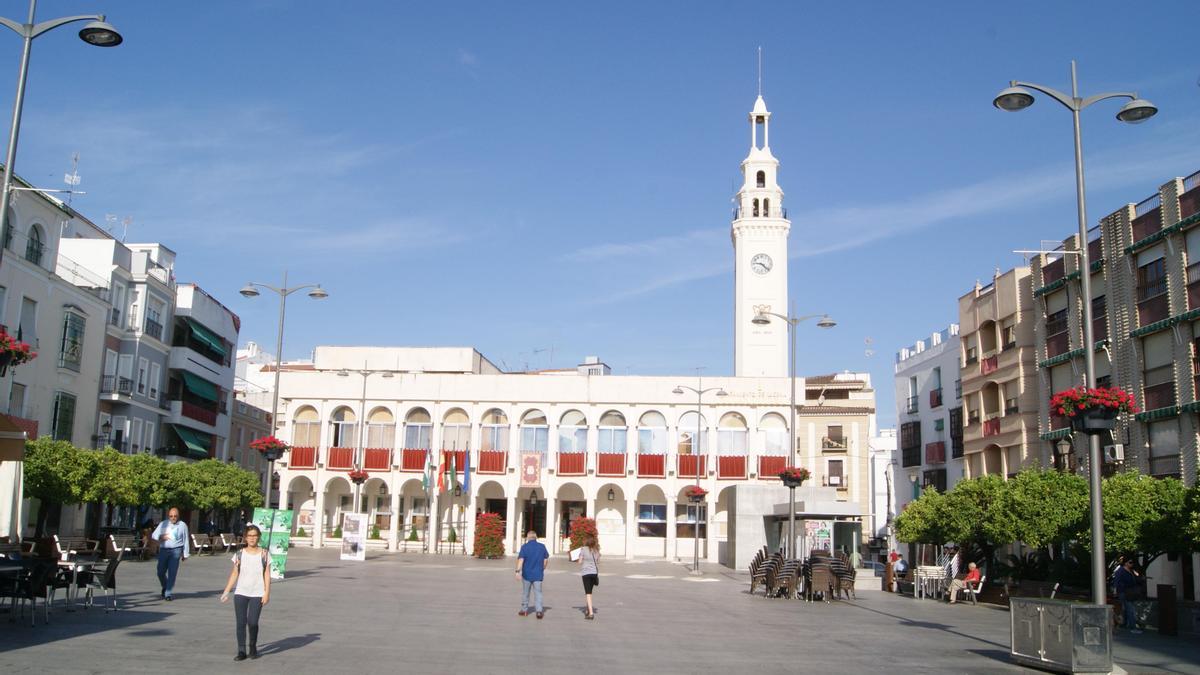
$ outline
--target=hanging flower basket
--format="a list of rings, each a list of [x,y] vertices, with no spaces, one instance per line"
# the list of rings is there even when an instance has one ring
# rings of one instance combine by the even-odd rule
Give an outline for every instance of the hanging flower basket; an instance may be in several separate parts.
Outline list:
[[[268,436],[253,440],[250,444],[250,448],[259,451],[267,461],[274,461],[280,458],[285,451],[289,450],[291,446],[273,436]]]
[[[0,376],[4,376],[10,366],[14,367],[30,361],[36,358],[37,354],[28,343],[23,342],[8,334],[6,330],[0,327]]]
[[[801,467],[797,467],[789,466],[780,471],[778,476],[786,487],[791,488],[795,488],[801,486],[811,475],[808,469]]]
[[[351,481],[357,485],[361,485],[370,477],[367,471],[360,469],[349,471],[348,475]]]
[[[1134,397],[1123,390],[1115,387],[1099,388],[1076,387],[1056,393],[1050,399],[1051,411],[1055,414],[1069,419],[1073,430],[1092,435],[1105,433],[1115,428],[1115,419],[1119,413],[1137,413],[1138,409]]]
[[[685,494],[691,503],[696,503],[703,502],[708,493],[708,491],[697,485],[692,485],[685,490]]]

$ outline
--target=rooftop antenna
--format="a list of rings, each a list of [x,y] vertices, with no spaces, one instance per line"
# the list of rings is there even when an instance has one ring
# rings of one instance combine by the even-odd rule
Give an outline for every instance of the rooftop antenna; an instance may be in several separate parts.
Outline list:
[[[129,227],[133,222],[133,216],[126,216],[120,219],[123,228],[123,233],[120,242],[125,243],[127,236]],[[118,216],[114,214],[106,214],[105,217],[108,232],[115,237],[114,229],[118,220]]]
[[[758,46],[758,96],[761,96],[762,90],[762,50],[761,46]]]
[[[79,185],[81,180],[77,171],[79,160],[79,152],[74,152],[72,159],[72,163],[71,172],[64,175],[64,182],[69,188],[73,188]],[[69,207],[72,202],[74,191],[68,189],[67,204]]]

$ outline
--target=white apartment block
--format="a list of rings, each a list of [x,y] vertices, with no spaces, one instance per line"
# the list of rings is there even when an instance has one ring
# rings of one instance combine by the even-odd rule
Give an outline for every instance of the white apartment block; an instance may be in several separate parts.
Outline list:
[[[894,382],[899,432],[894,482],[896,511],[901,511],[907,503],[918,497],[923,489],[933,488],[945,493],[964,476],[962,429],[962,390],[960,376],[961,355],[958,324],[951,324],[946,328],[896,353]]]

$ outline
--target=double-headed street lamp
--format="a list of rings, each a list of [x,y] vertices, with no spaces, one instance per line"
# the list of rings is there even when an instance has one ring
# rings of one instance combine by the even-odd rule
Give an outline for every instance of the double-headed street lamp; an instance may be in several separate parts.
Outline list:
[[[728,395],[722,387],[702,388],[702,378],[698,378],[698,387],[694,388],[686,385],[680,385],[674,388],[672,393],[679,395],[689,392],[695,393],[697,397],[697,412],[696,431],[692,440],[692,454],[695,458],[696,472],[696,487],[700,489],[701,471],[702,464],[701,457],[702,414],[702,398],[705,393],[716,392],[715,396],[722,397]],[[699,567],[700,511],[700,506],[697,502],[695,516],[693,520],[694,564],[691,573],[697,575],[702,573]]]
[[[0,16],[0,23],[22,37],[24,41],[19,70],[8,145],[4,165],[4,174],[0,191],[0,237],[9,230],[8,211],[21,118],[32,43],[34,39],[47,32],[66,24],[81,21],[90,21],[79,32],[80,38],[90,44],[100,47],[114,47],[122,43],[123,38],[115,28],[106,22],[104,15],[79,15],[50,20],[35,24],[36,0],[30,0],[28,20],[24,25]],[[4,246],[0,246],[0,257],[3,253]]]
[[[760,311],[751,319],[754,325],[767,325],[771,323],[771,317],[776,317],[785,321],[788,326],[790,345],[789,367],[790,375],[790,420],[788,430],[789,442],[788,463],[795,465],[797,450],[795,381],[796,375],[795,349],[796,345],[796,328],[800,322],[812,319],[818,319],[816,326],[825,329],[833,328],[838,324],[826,314],[814,314],[797,317],[784,315],[769,311]],[[789,508],[789,523],[787,553],[789,559],[795,559],[795,489],[790,491]]]
[[[992,104],[1002,110],[1013,112],[1022,110],[1032,105],[1035,99],[1028,89],[1039,91],[1049,96],[1071,111],[1073,120],[1077,210],[1079,234],[1081,292],[1083,299],[1083,348],[1085,364],[1085,384],[1089,389],[1095,386],[1093,315],[1091,300],[1090,265],[1087,237],[1087,223],[1079,112],[1096,102],[1113,98],[1130,100],[1116,115],[1117,120],[1133,124],[1142,122],[1157,114],[1157,108],[1134,92],[1105,93],[1085,98],[1079,97],[1076,73],[1076,62],[1071,61],[1071,95],[1044,86],[1026,82],[1014,81],[996,96]],[[1101,461],[1099,436],[1089,434],[1089,473],[1092,550],[1091,588],[1094,604],[1103,605],[1106,600],[1106,576],[1101,487]]]
[[[355,471],[362,471],[365,461],[365,457],[367,425],[366,397],[367,381],[370,375],[379,374],[388,379],[394,377],[393,372],[389,370],[373,370],[367,369],[365,361],[363,368],[356,371],[342,370],[337,373],[339,377],[348,377],[352,371],[362,375],[362,389],[360,401],[360,417],[358,439],[355,462]],[[355,513],[359,512],[361,507],[361,483],[355,481]]]
[[[280,299],[277,334],[273,395],[271,411],[271,436],[275,435],[278,424],[278,408],[286,303],[287,296],[303,289],[311,289],[308,294],[310,298],[318,300],[328,298],[328,293],[318,284],[309,284],[288,288],[287,283],[287,272],[285,269],[281,288],[255,282],[249,283],[238,292],[246,298],[254,298],[260,295],[259,288],[271,291],[279,295]],[[269,468],[264,501],[265,507],[270,508],[270,487],[274,469],[274,459],[269,459]]]

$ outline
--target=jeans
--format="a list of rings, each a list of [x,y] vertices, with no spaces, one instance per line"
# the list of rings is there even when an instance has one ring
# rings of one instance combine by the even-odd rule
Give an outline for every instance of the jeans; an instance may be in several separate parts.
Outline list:
[[[183,551],[183,547],[170,548],[160,547],[158,553],[157,575],[166,598],[172,596],[178,570]]]
[[[529,607],[530,590],[534,589],[535,609],[538,612],[543,612],[543,601],[542,580],[532,581],[522,579],[523,589],[523,594],[521,607],[522,611],[527,611]]]
[[[238,648],[238,652],[245,652],[247,627],[249,632],[249,642],[252,648],[256,649],[259,625],[259,619],[262,608],[262,598],[234,594],[234,606],[236,618],[236,633]]]
[[[1122,606],[1123,626],[1127,629],[1131,630],[1137,628],[1137,616],[1136,609],[1132,601],[1126,599],[1126,593],[1123,591],[1117,594]]]

